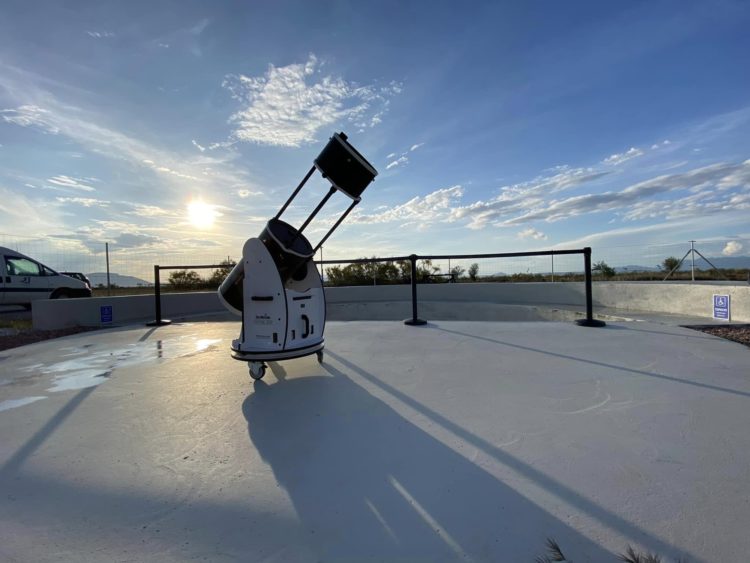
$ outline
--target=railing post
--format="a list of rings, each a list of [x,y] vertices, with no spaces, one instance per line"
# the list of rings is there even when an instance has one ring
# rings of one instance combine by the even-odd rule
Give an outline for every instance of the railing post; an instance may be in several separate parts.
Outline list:
[[[161,302],[160,279],[160,268],[158,265],[154,265],[154,287],[155,309],[155,320],[146,324],[149,326],[162,326],[171,324],[171,320],[162,319]]]
[[[412,318],[404,321],[404,324],[411,326],[416,326],[425,325],[426,321],[418,318],[417,313],[417,256],[413,254],[409,257],[411,265],[411,286],[412,308]]]
[[[606,322],[599,320],[594,320],[593,315],[592,278],[591,261],[591,255],[592,249],[586,246],[583,250],[584,256],[585,278],[586,315],[586,319],[580,319],[575,322],[580,326],[595,327],[601,327],[606,326]]]

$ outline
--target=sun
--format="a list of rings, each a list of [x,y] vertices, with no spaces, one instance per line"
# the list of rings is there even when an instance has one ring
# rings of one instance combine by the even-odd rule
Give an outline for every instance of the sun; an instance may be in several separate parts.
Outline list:
[[[198,229],[207,229],[211,227],[219,214],[216,210],[214,205],[210,204],[198,199],[199,200],[193,200],[188,204],[187,209],[188,218],[191,224]]]

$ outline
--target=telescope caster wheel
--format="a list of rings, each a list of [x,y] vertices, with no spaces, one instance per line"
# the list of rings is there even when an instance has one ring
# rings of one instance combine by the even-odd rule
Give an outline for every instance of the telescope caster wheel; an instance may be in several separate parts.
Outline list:
[[[249,373],[252,379],[257,380],[261,380],[264,376],[266,372],[266,364],[261,362],[249,362]]]
[[[323,362],[324,354],[322,350],[320,350],[316,352],[316,355],[318,363],[322,363]]]

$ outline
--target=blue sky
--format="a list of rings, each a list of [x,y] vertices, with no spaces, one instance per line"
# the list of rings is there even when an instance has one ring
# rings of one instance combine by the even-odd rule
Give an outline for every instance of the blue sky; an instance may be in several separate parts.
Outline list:
[[[180,252],[192,256],[238,256],[245,239],[258,234],[297,184],[331,134],[342,129],[380,172],[355,213],[326,245],[326,258],[412,253],[513,251],[545,248],[642,246],[693,239],[714,241],[726,255],[749,254],[750,227],[750,6],[744,1],[550,2],[400,2],[4,2],[0,24],[0,234],[42,239],[71,253],[100,252],[104,240],[147,258]],[[318,180],[284,219],[298,222],[326,189]],[[308,230],[313,244],[347,202],[340,196]]]

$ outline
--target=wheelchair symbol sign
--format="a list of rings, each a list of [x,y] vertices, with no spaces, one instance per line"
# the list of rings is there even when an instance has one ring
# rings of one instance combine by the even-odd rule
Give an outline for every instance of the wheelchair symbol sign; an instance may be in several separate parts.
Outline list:
[[[730,295],[721,295],[713,294],[713,318],[724,320],[730,320]]]

